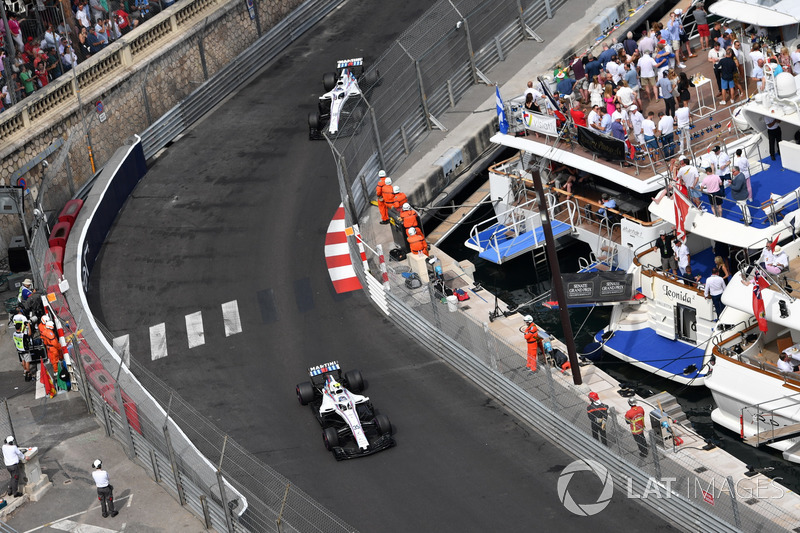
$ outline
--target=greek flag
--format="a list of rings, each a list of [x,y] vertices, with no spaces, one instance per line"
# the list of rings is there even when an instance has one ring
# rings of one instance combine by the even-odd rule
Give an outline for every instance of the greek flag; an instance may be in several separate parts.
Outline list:
[[[508,123],[505,111],[503,102],[499,92],[499,87],[496,86],[496,105],[499,125],[499,129],[500,133],[504,134],[508,134]]]

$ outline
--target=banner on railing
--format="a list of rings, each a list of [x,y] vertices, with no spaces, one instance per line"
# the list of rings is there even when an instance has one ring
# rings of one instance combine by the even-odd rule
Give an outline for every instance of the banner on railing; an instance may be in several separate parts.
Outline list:
[[[587,127],[577,126],[578,138],[578,143],[586,149],[608,160],[615,161],[624,161],[626,157],[626,145],[624,141],[593,131]]]
[[[598,304],[628,301],[633,298],[633,276],[622,271],[613,272],[597,271],[599,272],[562,274],[567,305]],[[552,299],[556,301],[556,294],[551,294]]]
[[[523,111],[523,122],[526,129],[547,135],[556,136],[558,135],[558,131],[555,117],[527,111]]]

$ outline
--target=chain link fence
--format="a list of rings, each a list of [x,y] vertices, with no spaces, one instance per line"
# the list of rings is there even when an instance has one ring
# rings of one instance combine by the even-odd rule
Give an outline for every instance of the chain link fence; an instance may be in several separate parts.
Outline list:
[[[378,84],[365,90],[364,98],[350,104],[342,118],[341,134],[329,140],[344,179],[344,192],[358,214],[365,209],[377,179],[377,170],[381,168],[391,174],[432,129],[439,127],[436,117],[455,106],[469,88],[478,83],[490,83],[485,73],[503,59],[510,50],[526,39],[536,38],[535,30],[566,0],[443,0],[436,3],[389,48],[369,69],[378,73]]]

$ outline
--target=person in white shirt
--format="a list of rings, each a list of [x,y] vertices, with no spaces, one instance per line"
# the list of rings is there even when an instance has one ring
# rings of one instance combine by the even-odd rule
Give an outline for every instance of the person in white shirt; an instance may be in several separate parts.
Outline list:
[[[682,277],[689,279],[691,278],[690,257],[689,250],[685,243],[678,238],[676,238],[672,244],[678,266],[679,271]]]
[[[13,436],[8,436],[5,441],[2,447],[4,463],[10,475],[10,479],[8,489],[8,496],[21,497],[22,493],[19,490],[20,463],[25,461],[25,456],[16,445]]]
[[[102,517],[107,518],[110,512],[111,517],[115,517],[119,514],[115,509],[113,499],[113,487],[110,483],[109,477],[107,471],[103,470],[101,461],[98,459],[93,462],[93,469],[92,474],[97,490],[98,498],[101,503]]]
[[[796,50],[790,54],[790,58],[792,62],[792,67],[794,75],[800,75],[800,44],[798,44]]]
[[[656,72],[657,62],[651,56],[649,52],[645,52],[643,56],[638,60],[637,64],[641,86],[645,89],[646,97],[648,92],[652,92],[652,100],[654,101],[658,99],[656,84]]]
[[[603,130],[601,126],[601,119],[599,113],[599,106],[595,105],[590,112],[587,119],[587,123],[590,128],[595,131],[602,132]]]
[[[721,147],[717,144],[712,150],[714,154],[714,171],[723,181],[730,180],[731,168],[731,162],[730,158],[726,153],[721,151]]]
[[[632,105],[629,110],[630,118],[630,122],[633,130],[634,136],[640,145],[644,145],[645,141],[644,137],[643,130],[644,117],[636,105]]]
[[[685,153],[688,149],[690,145],[690,133],[691,119],[687,100],[681,102],[681,107],[676,110],[675,115],[680,143],[680,152]]]
[[[681,156],[680,165],[675,176],[683,182],[687,189],[689,197],[696,207],[700,208],[702,203],[701,200],[701,196],[702,192],[700,188],[699,173],[696,167],[688,164],[688,160],[683,156]]]
[[[524,92],[524,96],[527,96],[527,94],[532,94],[534,98],[534,102],[538,101],[542,97],[542,93],[534,87],[534,81],[528,81],[526,90]]]
[[[660,139],[663,150],[664,158],[665,160],[674,155],[675,151],[673,131],[674,133],[674,125],[673,118],[669,115],[665,115],[664,112],[659,112],[659,117],[658,130],[660,134]]]
[[[724,307],[721,300],[721,297],[726,287],[725,281],[719,276],[719,269],[715,267],[712,270],[712,274],[707,278],[704,291],[705,298],[711,297],[713,304],[715,308],[718,320],[721,313]]]
[[[777,366],[780,372],[795,372],[797,368],[793,365],[791,357],[785,353],[781,353],[777,362]]]
[[[785,270],[788,269],[789,261],[787,253],[784,251],[780,245],[776,245],[773,252],[768,254],[766,250],[762,253],[762,257],[766,256],[760,266],[766,270],[770,274],[775,275],[779,274]]]
[[[764,59],[759,59],[756,63],[755,61],[751,74],[751,80],[756,83],[756,87],[758,92],[762,92],[764,84]]]
[[[613,58],[606,64],[605,69],[608,73],[612,75],[612,79],[616,85],[621,79],[621,74],[620,70],[622,69],[616,59]]]
[[[753,197],[752,190],[751,178],[748,159],[743,154],[743,150],[740,148],[736,150],[733,162],[733,165],[738,167],[745,176],[748,192],[748,201],[752,201]]]
[[[642,130],[646,146],[651,153],[651,157],[657,160],[658,152],[658,142],[655,136],[656,126],[654,119],[654,114],[651,110],[646,118],[642,123]]]

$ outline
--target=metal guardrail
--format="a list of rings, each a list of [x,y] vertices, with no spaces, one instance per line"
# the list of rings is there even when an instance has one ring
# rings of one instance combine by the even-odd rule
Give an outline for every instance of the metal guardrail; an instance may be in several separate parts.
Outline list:
[[[300,36],[339,5],[344,0],[308,0],[277,24],[238,56],[234,61],[223,68],[194,91],[184,100],[163,115],[141,134],[145,157],[149,159],[181,133],[193,124],[241,86],[257,75],[260,70]],[[230,84],[231,79],[239,79],[239,84]]]

